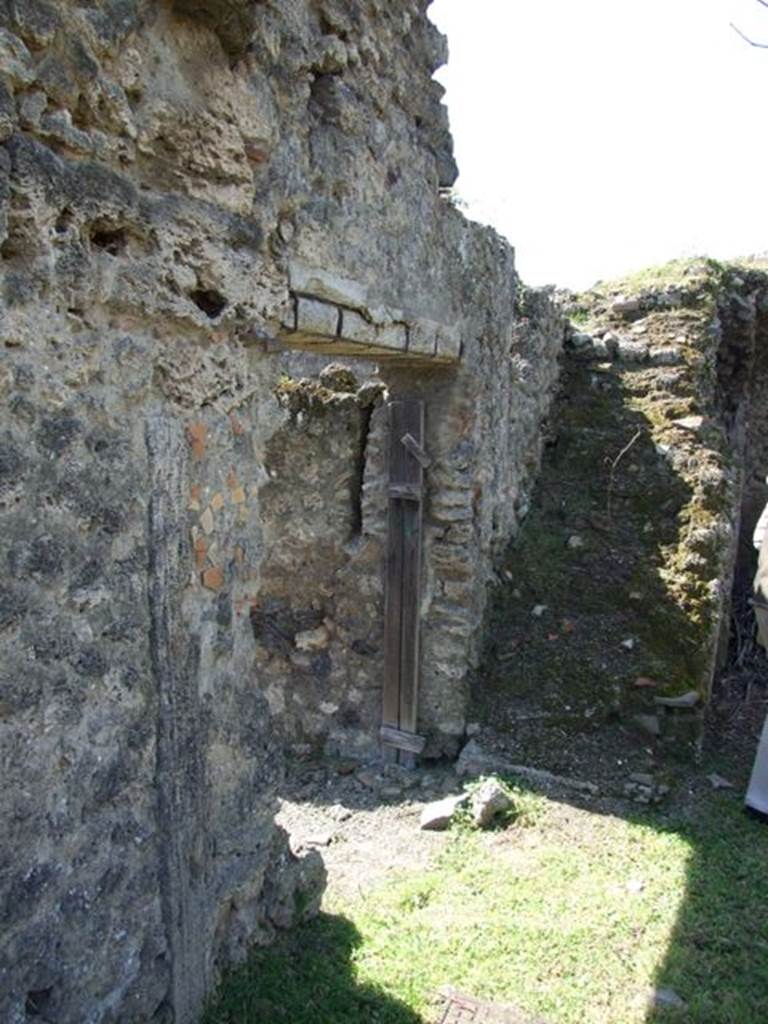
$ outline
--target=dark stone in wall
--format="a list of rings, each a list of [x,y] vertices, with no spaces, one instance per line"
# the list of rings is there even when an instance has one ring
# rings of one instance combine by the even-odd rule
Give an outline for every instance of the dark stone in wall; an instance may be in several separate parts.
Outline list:
[[[242,55],[246,50],[251,37],[258,23],[257,8],[263,4],[265,0],[174,0],[174,10],[180,15],[199,21],[214,31],[219,38],[226,53],[233,59]]]
[[[23,475],[24,465],[20,450],[11,442],[0,442],[0,497],[4,491],[19,482]]]
[[[293,649],[297,634],[302,631],[316,628],[322,621],[322,613],[312,609],[293,609],[284,602],[269,600],[264,607],[256,605],[251,610],[250,615],[254,636],[268,650],[286,653]]]

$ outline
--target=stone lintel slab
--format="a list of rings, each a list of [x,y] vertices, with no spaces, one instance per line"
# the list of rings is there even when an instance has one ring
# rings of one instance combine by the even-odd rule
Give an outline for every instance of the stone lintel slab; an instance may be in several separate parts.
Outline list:
[[[297,300],[296,327],[298,333],[324,336],[334,338],[339,334],[340,311],[336,305],[308,298],[300,297]]]
[[[368,344],[372,344],[384,349],[405,352],[407,345],[407,329],[404,323],[375,323],[370,321],[357,312],[350,310],[342,310],[341,335],[350,340]]]
[[[343,337],[351,340],[373,345],[388,350],[395,350],[401,353],[405,353],[407,349],[408,333],[405,323],[393,322],[375,323],[370,321],[357,312],[350,310],[343,310],[341,332]]]
[[[313,296],[293,294],[293,315],[287,315],[278,331],[280,342],[289,347],[311,348],[316,351],[326,350],[335,355],[364,355],[379,358],[387,357],[420,362],[456,362],[460,358],[461,342],[459,330],[429,319],[411,317],[398,311],[388,310],[388,320],[383,314],[383,307],[366,316],[356,310]]]
[[[462,349],[462,343],[460,330],[457,325],[452,326],[441,324],[439,330],[437,341],[437,356],[442,359],[460,361]]]
[[[352,356],[360,358],[377,358],[383,350],[376,350],[375,347],[353,342],[348,342],[340,338],[308,334],[300,332],[281,333],[280,340],[284,349],[300,349],[314,352],[318,354],[328,354],[335,358],[341,356]]]
[[[342,313],[342,319],[341,332],[344,337],[352,341],[364,344],[375,344],[377,339],[377,330],[376,326],[356,311],[345,309]]]
[[[407,342],[408,338],[407,329],[404,323],[392,323],[377,327],[376,340],[377,345],[388,350],[395,350],[400,353],[405,354],[407,349]]]
[[[379,362],[384,360],[405,362],[425,366],[431,364],[445,364],[445,360],[422,357],[403,350],[387,348],[374,344],[368,345],[341,337],[337,338],[296,331],[282,331],[278,339],[280,350],[291,349],[300,349],[314,352],[318,354],[327,354],[336,357],[344,356],[374,359]]]
[[[315,267],[297,260],[291,260],[288,267],[290,289],[295,293],[309,296],[354,309],[366,309],[368,303],[367,288],[359,282],[327,270]]]
[[[312,351],[319,354],[327,354],[334,357],[345,356],[374,359],[380,362],[384,360],[412,364],[418,364],[424,367],[431,365],[450,365],[456,361],[437,357],[429,357],[397,349],[386,348],[375,344],[368,345],[341,337],[337,338],[306,333],[299,331],[281,331],[277,339],[267,351],[283,351],[290,348]]]
[[[437,351],[437,342],[441,326],[438,322],[425,319],[415,319],[409,323],[409,333],[408,352],[425,356],[434,356]]]

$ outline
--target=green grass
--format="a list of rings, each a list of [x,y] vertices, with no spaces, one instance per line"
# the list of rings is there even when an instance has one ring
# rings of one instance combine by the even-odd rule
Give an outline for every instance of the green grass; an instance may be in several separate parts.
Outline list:
[[[248,964],[229,974],[203,1024],[256,1024],[285,1021],[295,1024],[412,1024],[433,1019],[435,991],[447,983],[478,996],[513,1002],[555,1024],[634,1024],[666,1021],[693,1024],[763,1024],[768,1018],[768,906],[762,886],[768,855],[768,827],[744,817],[737,797],[713,792],[696,812],[682,820],[670,820],[657,811],[632,811],[627,818],[587,812],[516,790],[523,812],[505,830],[479,834],[459,828],[429,872],[401,876],[353,902],[331,905],[317,920],[253,955]],[[654,986],[672,988],[688,1002],[687,1011],[648,1011],[643,995]]]
[[[578,326],[584,326],[590,322],[591,316],[589,309],[585,308],[578,308],[569,313],[569,318],[572,323]]]
[[[661,265],[646,267],[617,279],[600,283],[596,290],[603,292],[612,291],[630,294],[689,285],[693,279],[701,280],[708,277],[715,281],[719,280],[724,270],[724,265],[708,257],[693,257],[673,260]]]

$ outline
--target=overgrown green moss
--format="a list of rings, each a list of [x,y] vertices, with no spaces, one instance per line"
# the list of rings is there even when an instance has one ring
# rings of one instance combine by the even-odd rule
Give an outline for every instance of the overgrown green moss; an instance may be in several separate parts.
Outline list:
[[[274,393],[281,406],[286,409],[294,416],[300,413],[311,414],[323,414],[328,406],[338,401],[339,397],[336,393],[325,387],[318,382],[305,378],[296,379],[286,375],[281,375],[274,389]]]

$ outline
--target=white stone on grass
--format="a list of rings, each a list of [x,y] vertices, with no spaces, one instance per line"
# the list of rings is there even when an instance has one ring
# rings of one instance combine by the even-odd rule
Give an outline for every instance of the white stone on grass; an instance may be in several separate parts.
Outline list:
[[[655,697],[654,700],[657,705],[665,707],[676,708],[690,708],[696,706],[701,698],[696,691],[692,690],[681,695],[672,697]]]
[[[441,831],[448,828],[456,811],[467,799],[465,794],[449,796],[426,805],[420,813],[420,830]]]
[[[734,784],[727,779],[717,773],[713,772],[706,777],[714,789],[735,789]]]
[[[472,794],[470,803],[472,819],[476,826],[485,829],[491,825],[498,815],[512,808],[512,800],[501,784],[492,778],[483,782],[476,791]]]

